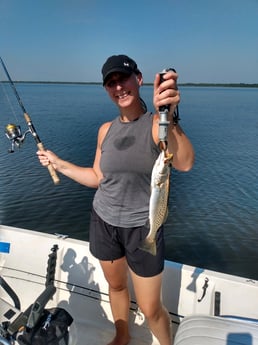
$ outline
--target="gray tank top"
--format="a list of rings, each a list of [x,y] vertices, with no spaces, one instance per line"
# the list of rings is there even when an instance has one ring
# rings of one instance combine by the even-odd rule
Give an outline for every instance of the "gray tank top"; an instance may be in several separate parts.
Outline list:
[[[121,122],[119,116],[113,121],[102,144],[102,151],[100,167],[104,177],[101,181],[93,201],[93,206],[98,215],[106,222],[114,226],[123,227],[134,227],[144,225],[148,219],[150,192],[151,174],[154,163],[160,152],[159,147],[155,144],[152,134],[152,127],[153,117],[151,113],[147,112],[135,121],[129,122]]]

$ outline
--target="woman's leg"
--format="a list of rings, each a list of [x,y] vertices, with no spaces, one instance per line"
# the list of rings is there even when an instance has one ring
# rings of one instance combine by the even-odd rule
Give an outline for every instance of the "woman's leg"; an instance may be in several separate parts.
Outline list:
[[[161,345],[169,345],[173,344],[172,329],[170,320],[168,312],[161,302],[161,289],[162,273],[153,277],[140,277],[130,270],[131,274],[138,306],[145,316],[148,322],[150,329],[155,336],[159,341]]]
[[[107,345],[126,345],[129,343],[130,339],[128,324],[129,318],[129,305],[130,301],[128,287],[127,285],[128,281],[128,268],[127,263],[125,257],[112,261],[100,261],[100,263],[106,279],[109,285],[109,295],[112,313],[116,330],[116,335],[114,339]]]

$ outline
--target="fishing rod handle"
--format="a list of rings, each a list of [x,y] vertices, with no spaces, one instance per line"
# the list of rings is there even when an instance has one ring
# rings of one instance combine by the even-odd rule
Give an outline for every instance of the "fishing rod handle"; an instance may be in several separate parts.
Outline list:
[[[173,114],[173,124],[176,125],[177,125],[179,120],[180,120],[179,115],[179,109],[178,105],[177,105]],[[176,73],[177,73],[175,69],[173,68],[165,68],[167,69],[163,69],[162,72],[159,73],[160,77],[160,84],[164,81],[165,81],[163,77],[167,72],[172,71]],[[160,114],[166,112],[168,112],[170,108],[170,105],[166,105],[159,107],[159,110]]]
[[[42,142],[41,142],[37,133],[33,125],[30,116],[27,114],[29,113],[24,112],[24,117],[27,124],[31,133],[35,140],[37,144],[38,149],[41,151],[45,151],[45,149]],[[56,172],[52,164],[50,163],[47,167],[50,175],[55,185],[59,183],[60,181],[59,177],[58,177]]]
[[[52,164],[51,163],[47,166],[50,176],[51,174],[51,177],[55,185],[58,184],[59,184],[60,180]],[[45,149],[42,143],[42,142],[38,143],[37,142],[37,146],[40,151],[45,151]]]

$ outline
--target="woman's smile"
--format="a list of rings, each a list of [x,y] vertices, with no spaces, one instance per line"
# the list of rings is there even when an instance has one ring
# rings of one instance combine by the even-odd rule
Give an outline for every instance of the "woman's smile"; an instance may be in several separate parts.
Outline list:
[[[129,94],[130,96],[130,92],[128,91],[124,91],[119,93],[116,95],[117,98],[122,99],[126,98]]]

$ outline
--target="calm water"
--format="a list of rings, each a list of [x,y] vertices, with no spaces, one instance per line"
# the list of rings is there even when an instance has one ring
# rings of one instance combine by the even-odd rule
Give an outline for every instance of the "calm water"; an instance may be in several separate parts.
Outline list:
[[[258,90],[241,88],[216,88],[180,87],[182,101],[180,105],[181,124],[193,143],[196,151],[196,163],[191,172],[182,173],[172,170],[169,218],[166,225],[166,254],[168,259],[188,264],[252,278],[258,280],[258,183],[257,179],[258,163]],[[36,147],[32,137],[28,135],[21,149],[11,154],[7,153],[10,143],[4,135],[5,124],[16,121],[25,131],[26,127],[21,111],[16,108],[17,100],[7,99],[0,88],[0,189],[0,223],[51,233],[55,232],[68,234],[72,237],[87,240],[88,234],[89,215],[94,191],[79,185],[63,176],[60,185],[54,186],[46,169],[40,166],[35,155]],[[63,158],[80,165],[91,165],[94,157],[97,131],[100,124],[117,116],[117,111],[100,85],[17,84],[17,88],[45,146],[54,151]],[[152,88],[145,85],[142,89],[142,96],[152,111]]]

